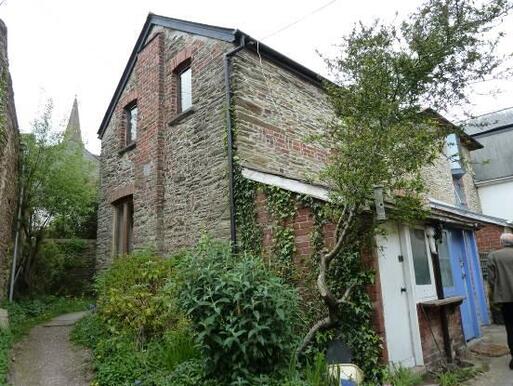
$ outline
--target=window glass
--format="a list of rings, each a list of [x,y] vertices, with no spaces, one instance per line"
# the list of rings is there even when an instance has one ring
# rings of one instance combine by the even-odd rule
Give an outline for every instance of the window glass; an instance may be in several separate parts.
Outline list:
[[[451,264],[449,252],[447,231],[442,231],[442,239],[438,247],[440,266],[442,282],[444,288],[449,288],[454,287],[454,283]]]
[[[192,76],[191,69],[190,67],[180,73],[180,111],[184,111],[192,106]]]
[[[131,144],[130,143],[135,141],[137,137],[137,124],[138,110],[136,104],[128,109],[128,121],[127,140],[127,144]]]
[[[458,138],[457,137],[455,133],[448,135],[446,139],[447,155],[449,158],[451,162],[451,168],[454,169],[461,169],[462,167],[458,142]]]
[[[427,251],[425,236],[424,230],[418,229],[410,229],[410,235],[415,275],[415,281],[417,285],[427,285],[431,284],[431,280],[430,269]]]

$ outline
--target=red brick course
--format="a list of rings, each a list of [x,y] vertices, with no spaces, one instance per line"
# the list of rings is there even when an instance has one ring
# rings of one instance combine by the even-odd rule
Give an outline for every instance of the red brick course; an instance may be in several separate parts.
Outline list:
[[[442,361],[445,357],[443,334],[440,311],[439,307],[426,307],[422,308],[422,305],[418,303],[417,308],[424,363],[426,367],[433,368]],[[462,328],[461,315],[458,306],[448,306],[446,310],[448,316],[449,332],[453,354],[462,350],[465,345],[465,341]]]
[[[489,224],[482,228],[476,232],[476,238],[478,249],[480,253],[487,253],[501,248],[500,240],[500,236],[503,232],[503,227],[497,225],[493,225]]]

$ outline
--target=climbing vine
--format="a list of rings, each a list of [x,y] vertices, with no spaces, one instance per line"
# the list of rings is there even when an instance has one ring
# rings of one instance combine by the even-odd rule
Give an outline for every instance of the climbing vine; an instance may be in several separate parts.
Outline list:
[[[295,244],[295,236],[292,222],[296,212],[296,205],[293,193],[273,186],[266,185],[262,185],[261,189],[265,195],[267,210],[272,219],[272,245],[271,256],[269,260],[270,265],[281,277],[290,282],[294,282],[295,271],[295,267],[293,259],[296,251]]]

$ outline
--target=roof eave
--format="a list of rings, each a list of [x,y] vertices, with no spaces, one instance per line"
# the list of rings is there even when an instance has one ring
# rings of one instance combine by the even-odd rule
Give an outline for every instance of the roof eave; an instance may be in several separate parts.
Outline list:
[[[196,34],[228,42],[234,42],[237,38],[238,30],[212,26],[204,24],[175,19],[149,13],[132,51],[129,58],[126,66],[116,88],[107,110],[103,118],[97,133],[99,138],[101,139],[111,118],[117,103],[132,72],[137,60],[137,55],[144,46],[146,40],[153,26],[157,25],[178,30],[184,32]]]

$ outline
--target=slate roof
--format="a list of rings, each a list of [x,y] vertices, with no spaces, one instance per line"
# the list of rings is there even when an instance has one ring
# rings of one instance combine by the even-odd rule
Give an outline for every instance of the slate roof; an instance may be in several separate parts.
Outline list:
[[[481,115],[472,119],[467,120],[462,123],[467,133],[472,136],[479,135],[508,128],[513,126],[513,107],[510,107],[497,111]]]
[[[476,182],[482,182],[491,181],[513,177],[513,108],[508,108],[502,110],[482,115],[466,121],[462,123],[465,131],[473,138],[478,140],[484,147],[477,151],[471,153]]]

